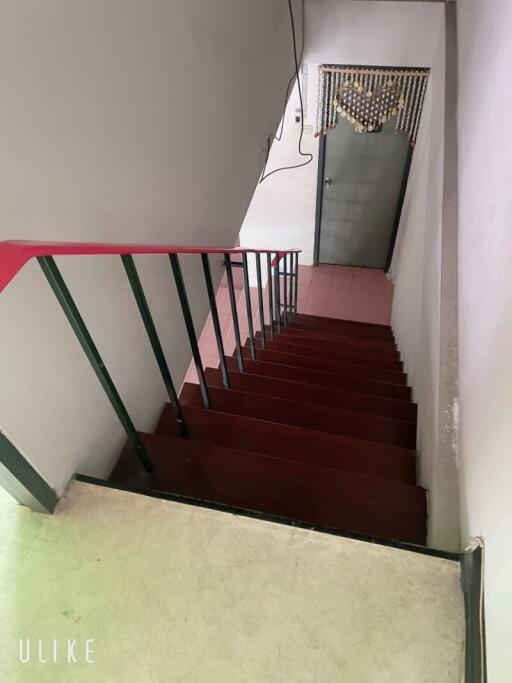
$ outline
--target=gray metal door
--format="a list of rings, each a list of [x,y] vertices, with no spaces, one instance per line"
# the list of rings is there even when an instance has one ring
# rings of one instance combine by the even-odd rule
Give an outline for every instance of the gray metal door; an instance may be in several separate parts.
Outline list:
[[[356,133],[352,125],[343,120],[326,135],[322,200],[318,252],[319,263],[385,268],[394,231],[395,219],[405,172],[408,167],[409,144],[406,138],[395,132],[393,121],[387,122],[380,133]]]

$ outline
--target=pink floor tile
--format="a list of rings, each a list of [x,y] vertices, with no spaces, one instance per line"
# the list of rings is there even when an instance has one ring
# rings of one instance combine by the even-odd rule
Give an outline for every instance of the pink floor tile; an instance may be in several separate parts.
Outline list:
[[[355,269],[351,267],[341,266],[335,266],[333,270],[333,278],[337,279],[340,278],[353,278]]]
[[[298,292],[298,298],[305,298],[307,297],[310,290],[310,284],[306,285],[300,284],[300,280],[299,279]]]
[[[299,266],[299,283],[305,284],[309,284],[312,278],[312,268],[308,266]]]
[[[315,267],[310,267],[311,275],[307,275],[307,266],[301,267],[299,274],[299,284],[301,277],[307,278],[310,283],[306,296],[302,296],[299,301],[299,311],[309,314],[371,322],[382,324],[389,324],[389,318],[392,295],[392,285],[382,271],[341,266],[322,265]]]

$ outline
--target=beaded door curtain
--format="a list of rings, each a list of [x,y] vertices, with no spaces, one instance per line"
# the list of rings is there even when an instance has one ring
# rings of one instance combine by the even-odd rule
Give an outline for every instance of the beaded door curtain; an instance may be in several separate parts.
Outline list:
[[[328,130],[336,126],[340,118],[353,125],[356,133],[379,133],[382,129],[382,125],[389,120],[395,119],[395,130],[406,136],[413,147],[415,143],[429,74],[429,69],[412,69],[344,66],[336,65],[319,65],[318,105],[315,135],[325,135]]]

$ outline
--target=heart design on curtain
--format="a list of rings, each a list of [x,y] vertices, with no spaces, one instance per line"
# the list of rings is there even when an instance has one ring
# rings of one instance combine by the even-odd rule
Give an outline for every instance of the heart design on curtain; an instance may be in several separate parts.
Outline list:
[[[342,85],[333,101],[333,105],[341,116],[354,124],[357,132],[376,132],[381,130],[383,124],[392,117],[397,115],[399,110],[404,106],[403,96],[396,87],[394,81],[389,81],[384,87],[377,87],[374,91],[366,89],[356,81],[346,82]]]

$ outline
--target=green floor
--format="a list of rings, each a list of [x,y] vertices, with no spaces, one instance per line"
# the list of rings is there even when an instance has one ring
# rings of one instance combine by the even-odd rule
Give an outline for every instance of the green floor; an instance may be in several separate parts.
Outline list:
[[[401,551],[73,482],[54,516],[33,513],[0,496],[0,632],[0,682],[68,683],[90,681],[101,683],[219,682],[324,683],[460,683],[463,642],[463,608],[457,563]],[[31,662],[21,663],[18,657],[19,639],[31,638]],[[66,639],[76,640],[74,654],[78,663],[66,663]],[[43,639],[45,663],[37,663],[37,639]],[[85,640],[92,639],[92,665],[85,662]],[[53,638],[57,640],[59,662],[52,663]]]

